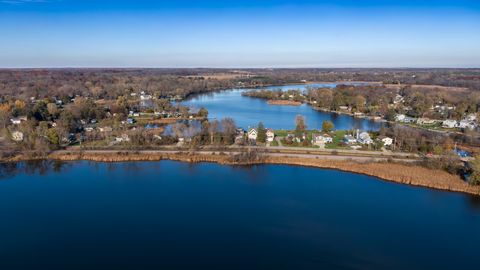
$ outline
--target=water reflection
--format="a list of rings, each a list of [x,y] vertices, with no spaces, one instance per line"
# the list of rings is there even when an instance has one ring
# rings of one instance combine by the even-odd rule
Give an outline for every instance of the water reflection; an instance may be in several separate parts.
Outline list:
[[[59,173],[63,173],[67,172],[74,164],[56,160],[32,160],[34,161],[29,161],[14,163],[16,162],[10,162],[0,163],[0,180],[8,179],[14,177],[18,174],[35,175],[44,175],[48,174],[52,172]]]

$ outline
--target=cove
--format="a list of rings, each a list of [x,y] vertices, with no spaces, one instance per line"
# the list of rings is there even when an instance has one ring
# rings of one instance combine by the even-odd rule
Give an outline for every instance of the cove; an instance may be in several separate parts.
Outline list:
[[[480,203],[477,197],[397,184],[366,176],[331,170],[279,165],[264,165],[248,167],[225,166],[207,163],[193,164],[169,161],[112,163],[44,161],[0,164],[0,263],[3,269],[467,269],[476,267],[478,244],[480,240]]]
[[[237,125],[245,129],[252,127],[256,127],[261,120],[268,128],[278,129],[294,129],[296,115],[303,115],[306,119],[307,124],[309,129],[321,129],[322,121],[329,120],[333,122],[336,129],[345,130],[356,129],[374,131],[379,130],[382,124],[368,119],[357,118],[347,115],[318,111],[314,110],[311,106],[304,104],[300,106],[287,106],[269,105],[265,100],[249,97],[242,96],[242,93],[252,89],[232,89],[193,96],[181,104],[198,109],[202,107],[206,108],[209,112],[209,118],[218,120],[226,117],[230,117],[234,119]],[[279,89],[285,91],[290,89],[303,91],[310,87],[316,88],[323,87],[333,88],[338,85],[335,83],[327,83],[325,84],[309,84],[278,86],[267,87],[262,89]]]

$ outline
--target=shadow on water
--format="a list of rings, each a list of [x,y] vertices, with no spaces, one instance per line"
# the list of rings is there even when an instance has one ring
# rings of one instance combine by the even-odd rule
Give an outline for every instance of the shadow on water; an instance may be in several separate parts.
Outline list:
[[[0,163],[0,180],[4,180],[12,178],[19,174],[34,175],[45,175],[53,172],[56,173],[65,173],[74,165],[71,163],[55,160],[36,160],[34,161],[29,161],[14,163],[16,162],[10,162]]]

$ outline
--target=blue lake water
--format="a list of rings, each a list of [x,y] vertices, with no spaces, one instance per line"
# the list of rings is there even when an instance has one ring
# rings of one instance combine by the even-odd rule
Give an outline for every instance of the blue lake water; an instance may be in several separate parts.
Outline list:
[[[290,166],[266,165],[251,167],[233,167],[207,163],[196,164],[163,161],[112,164],[81,162],[62,163],[56,162],[0,164],[0,269],[274,269],[478,269],[478,248],[480,241],[480,201],[475,197],[385,182],[371,177],[336,171]]]
[[[293,129],[295,126],[295,117],[302,114],[305,118],[309,129],[321,129],[323,121],[328,120],[332,121],[337,129],[347,129],[378,130],[382,124],[371,120],[355,118],[350,116],[324,112],[313,110],[311,106],[304,104],[300,106],[287,106],[269,105],[266,100],[242,96],[243,91],[249,91],[246,89],[233,89],[197,95],[182,103],[184,105],[199,109],[204,106],[209,112],[209,118],[216,119],[221,119],[229,116],[235,120],[237,125],[245,129],[252,127],[256,127],[261,120],[267,127],[277,129]],[[263,89],[280,89],[285,91],[290,89],[301,90],[305,90],[309,87],[328,87],[332,88],[337,85],[333,84],[292,85],[277,87],[268,87]]]

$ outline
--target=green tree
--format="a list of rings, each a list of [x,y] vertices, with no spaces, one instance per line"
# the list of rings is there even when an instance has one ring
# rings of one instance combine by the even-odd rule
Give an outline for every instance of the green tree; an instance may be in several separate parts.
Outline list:
[[[322,126],[322,130],[325,132],[329,132],[333,130],[334,128],[334,124],[330,121],[323,121]]]
[[[257,142],[264,143],[266,142],[266,130],[263,123],[261,122],[259,122],[257,129],[258,134],[257,137]]]

